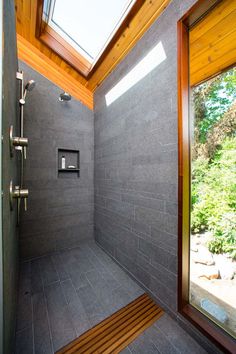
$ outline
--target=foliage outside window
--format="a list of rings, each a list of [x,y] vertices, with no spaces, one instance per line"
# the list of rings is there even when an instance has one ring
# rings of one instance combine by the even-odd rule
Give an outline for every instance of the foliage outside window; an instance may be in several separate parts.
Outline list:
[[[194,122],[194,139],[192,147],[192,189],[191,193],[192,199],[191,228],[192,234],[199,233],[210,232],[211,238],[208,243],[209,250],[213,253],[226,253],[235,260],[236,258],[236,68],[234,68],[198,86],[193,90]]]

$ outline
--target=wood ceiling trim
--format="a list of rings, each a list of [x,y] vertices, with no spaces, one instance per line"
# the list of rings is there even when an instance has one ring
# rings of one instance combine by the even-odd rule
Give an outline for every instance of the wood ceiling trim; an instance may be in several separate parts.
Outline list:
[[[80,71],[85,77],[89,74],[91,68],[91,64],[71,46],[49,26],[48,25],[44,25],[44,31],[40,34],[39,39],[49,47],[49,48],[53,50],[69,64],[76,70]]]
[[[189,34],[190,52],[190,82],[191,86],[196,85],[212,76],[217,74],[236,63],[236,29],[235,25],[236,21],[236,0],[224,0],[217,5],[212,11],[191,29]]]
[[[51,49],[46,45],[40,41],[36,37],[36,22],[38,21],[37,16],[37,0],[15,0],[16,18],[16,27],[17,33],[27,40],[31,44],[34,46],[41,52],[55,63],[67,73],[76,80],[84,85],[87,83],[87,80],[76,70]]]
[[[125,26],[116,41],[112,45],[109,51],[104,54],[103,60],[98,62],[95,68],[95,72],[87,79],[83,76],[64,60],[61,56],[57,54],[44,43],[41,42],[36,36],[37,8],[37,0],[15,0],[16,7],[17,29],[17,33],[27,41],[31,45],[40,52],[52,62],[57,65],[59,72],[63,71],[72,78],[72,81],[77,83],[80,88],[80,83],[88,89],[88,90],[93,92],[130,51],[138,41],[169,4],[171,0],[145,0],[138,12],[133,16]]]
[[[65,40],[55,31],[47,24],[42,20],[43,14],[43,5],[46,0],[36,0],[37,4],[37,14],[36,29],[35,33],[37,38],[44,43],[58,54],[66,61],[75,69],[79,72],[88,80],[94,72],[98,69],[100,64],[123,33],[131,21],[135,16],[142,6],[146,0],[135,0],[125,17],[122,20],[120,26],[116,30],[112,37],[106,46],[103,50],[99,58],[93,64],[88,61]]]
[[[27,64],[33,68],[48,79],[60,87],[60,88],[69,93],[74,97],[79,100],[84,104],[91,109],[93,109],[93,93],[71,76],[67,73],[52,60],[45,55],[34,46],[31,44],[24,38],[18,34],[17,37],[18,57]]]

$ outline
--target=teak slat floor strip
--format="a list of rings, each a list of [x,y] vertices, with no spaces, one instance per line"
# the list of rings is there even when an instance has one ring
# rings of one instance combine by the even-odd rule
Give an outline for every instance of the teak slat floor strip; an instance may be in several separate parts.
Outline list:
[[[118,353],[122,350],[146,329],[154,323],[164,313],[162,309],[156,305],[153,301],[147,294],[144,294],[126,306],[98,324],[64,347],[55,353],[58,354],[86,354],[103,353],[107,354],[114,353]]]

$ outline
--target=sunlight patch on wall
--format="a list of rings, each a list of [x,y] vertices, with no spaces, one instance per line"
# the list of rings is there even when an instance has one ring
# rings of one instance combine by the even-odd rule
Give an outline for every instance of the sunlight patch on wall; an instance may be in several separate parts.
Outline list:
[[[107,107],[112,103],[148,74],[162,62],[166,59],[166,55],[161,40],[133,69],[114,86],[105,96]]]

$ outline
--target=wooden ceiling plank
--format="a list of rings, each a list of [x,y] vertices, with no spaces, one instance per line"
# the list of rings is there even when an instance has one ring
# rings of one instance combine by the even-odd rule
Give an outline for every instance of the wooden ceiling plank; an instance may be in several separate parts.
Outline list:
[[[193,57],[193,62],[191,65],[191,73],[194,73],[199,70],[199,68],[203,67],[213,62],[223,54],[221,53],[227,53],[235,49],[236,35],[236,28],[235,30],[231,32],[227,37],[226,35],[222,41],[213,42],[212,45],[207,48],[197,56]]]
[[[189,42],[190,44],[190,83],[192,86],[202,82],[210,77],[219,73],[236,63],[236,29],[235,25],[236,21],[236,0],[231,1],[225,0],[220,3],[198,23],[190,30]]]
[[[236,31],[234,31],[227,37],[222,41],[218,42],[218,44],[203,53],[197,58],[191,66],[191,73],[193,74],[197,72],[206,66],[212,64],[217,60],[222,57],[222,53],[227,57],[231,51],[232,52],[236,48],[234,44],[236,40]]]
[[[16,1],[15,3],[16,19],[16,23],[18,26],[19,31],[21,27],[19,26],[21,26],[22,16],[22,8],[23,6],[22,1]]]
[[[17,17],[17,33],[21,35],[29,41],[33,45],[43,53],[47,56],[54,60],[59,66],[62,61],[61,56],[57,55],[44,44],[38,40],[35,36],[36,16],[37,4],[37,0],[15,0],[16,7],[17,11],[16,15]],[[70,75],[80,82],[80,83],[84,84],[88,81],[75,70],[71,67]],[[31,10],[30,11],[31,15],[30,22],[27,22],[27,13],[29,13],[29,5]],[[27,12],[25,14],[24,10]]]
[[[223,55],[219,57],[214,61],[212,65],[209,65],[209,63],[203,67],[200,68],[201,72],[200,76],[199,74],[199,70],[195,71],[196,72],[191,72],[190,79],[190,85],[193,86],[211,77],[212,76],[217,74],[221,72],[227,68],[235,64],[236,64],[236,48],[232,49],[234,50],[231,50],[227,53],[223,53]]]
[[[19,58],[21,59],[41,73],[43,75],[63,89],[64,89],[70,93],[76,98],[80,100],[85,104],[91,109],[93,109],[93,94],[81,84],[71,77],[47,57],[42,53],[38,51],[35,47],[31,45],[22,37],[19,35],[17,36],[18,42],[18,50]]]
[[[202,36],[208,31],[214,27],[215,27],[217,23],[222,21],[228,15],[235,10],[236,6],[236,0],[223,0],[215,9],[211,10],[213,11],[209,14],[210,20],[206,22],[204,18],[195,26],[190,30],[191,42],[191,44]],[[197,30],[194,29],[197,27]]]
[[[23,11],[25,18],[26,19],[30,21],[31,19],[31,1],[24,1],[23,4]]]
[[[210,46],[212,41],[213,42],[222,41],[224,37],[228,35],[234,28],[233,27],[229,28],[229,23],[236,24],[236,8],[235,10],[225,17],[213,27],[204,34],[203,36],[199,37],[197,41],[193,41],[192,38],[192,33],[196,33],[194,32],[190,32],[190,40],[191,56],[193,57],[194,55],[199,56],[200,51],[204,50],[205,49]]]
[[[37,5],[35,1],[30,1],[31,7],[31,14],[30,31],[30,42],[32,43],[35,37],[36,21],[36,14],[35,16],[37,9]]]
[[[50,48],[36,38],[35,35],[37,0],[15,0],[17,11],[17,33],[23,37],[41,53],[52,61],[63,71],[68,75],[91,91],[95,90],[97,86],[101,83],[132,48],[154,21],[162,12],[171,0],[145,0],[139,11],[134,15],[129,24],[110,51],[99,64],[94,73],[89,80],[84,77]]]
[[[190,51],[189,55],[190,61],[192,60],[197,61],[201,55],[202,56],[207,55],[207,53],[213,51],[215,46],[217,48],[221,46],[222,46],[222,42],[228,43],[230,45],[231,43],[229,42],[233,39],[235,39],[235,33],[236,29],[234,28],[233,28],[220,38],[215,38],[210,42],[205,44],[205,45],[202,49],[198,51],[194,50],[194,52],[190,47]]]

